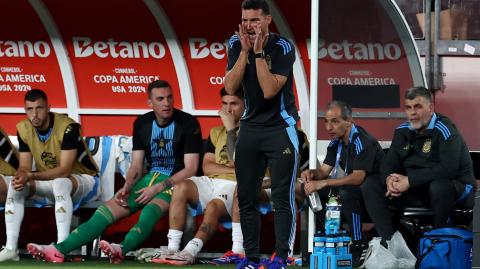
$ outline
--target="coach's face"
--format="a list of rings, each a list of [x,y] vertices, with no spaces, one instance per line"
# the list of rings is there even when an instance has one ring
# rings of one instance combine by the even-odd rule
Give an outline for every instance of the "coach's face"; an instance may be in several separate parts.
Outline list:
[[[325,118],[325,126],[327,133],[333,137],[331,138],[334,138],[343,139],[347,132],[348,127],[352,125],[351,121],[343,120],[341,112],[341,108],[335,106],[330,109],[326,111]]]
[[[34,128],[41,130],[46,130],[49,125],[49,117],[50,107],[48,103],[45,99],[41,98],[34,101],[25,101],[25,111],[28,118]]]
[[[257,35],[254,28],[259,28],[263,34],[268,33],[268,29],[272,19],[271,15],[265,15],[261,9],[249,9],[245,10],[242,10],[242,26],[244,30],[248,35],[250,43],[253,47]]]
[[[425,129],[428,125],[432,117],[434,112],[434,108],[433,103],[424,97],[418,96],[412,100],[405,99],[405,109],[410,126],[417,131],[421,131]]]
[[[168,122],[172,118],[173,114],[173,103],[174,103],[172,91],[170,87],[166,87],[162,88],[153,88],[150,95],[148,103],[150,107],[154,110],[155,115],[159,124],[163,124]]]

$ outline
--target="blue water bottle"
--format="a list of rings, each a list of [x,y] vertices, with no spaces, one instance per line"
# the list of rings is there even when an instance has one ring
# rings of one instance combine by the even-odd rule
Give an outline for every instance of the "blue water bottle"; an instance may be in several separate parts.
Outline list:
[[[344,229],[341,234],[338,234],[338,242],[339,240],[338,247],[338,254],[340,255],[347,254],[348,252],[348,248],[350,239],[346,233],[346,232]],[[341,244],[340,242],[341,240]]]
[[[344,241],[343,245],[345,250],[344,249],[344,254],[346,254],[350,253],[350,238],[345,230],[344,232],[343,230],[343,243]]]
[[[325,226],[325,231],[327,235],[340,233],[339,232],[339,231],[341,224],[341,208],[342,206],[339,201],[338,196],[334,195],[330,195],[328,201],[326,205]]]
[[[336,249],[337,247],[337,252],[335,252],[339,255],[344,254],[344,249],[345,251],[344,246],[343,236],[340,232],[339,234],[335,234],[335,235],[337,239],[337,244]]]
[[[326,242],[325,234],[318,232],[317,232],[314,237],[313,252],[314,253],[325,253],[325,240]]]
[[[326,236],[325,249],[326,254],[329,255],[336,255],[337,238],[335,235],[331,234],[330,234]]]

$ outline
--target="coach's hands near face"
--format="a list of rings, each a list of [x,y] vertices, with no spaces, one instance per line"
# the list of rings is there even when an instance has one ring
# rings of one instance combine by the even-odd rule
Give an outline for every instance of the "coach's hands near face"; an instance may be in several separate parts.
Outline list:
[[[237,31],[235,32],[239,37],[241,44],[242,51],[246,52],[248,53],[251,48],[252,48],[246,28],[241,24],[239,24],[239,29],[238,33]]]
[[[261,24],[257,24],[252,28],[254,28],[256,35],[256,37],[253,49],[254,53],[261,53],[263,49],[268,36],[268,33],[266,33],[262,32],[261,28]]]

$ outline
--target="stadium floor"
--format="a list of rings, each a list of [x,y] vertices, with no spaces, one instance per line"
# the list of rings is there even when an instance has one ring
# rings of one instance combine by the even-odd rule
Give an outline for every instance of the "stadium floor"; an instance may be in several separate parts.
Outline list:
[[[219,269],[232,269],[236,267],[233,265],[227,265],[219,267],[212,265],[202,264],[198,264],[187,266],[176,266],[153,264],[140,263],[132,260],[127,260],[120,264],[110,264],[107,259],[95,260],[90,260],[79,262],[67,262],[59,264],[48,263],[41,261],[26,258],[22,258],[19,262],[6,262],[0,263],[0,268],[25,269],[31,269],[35,268],[39,269],[62,268],[87,268],[91,269],[98,268],[146,268],[150,267],[153,268],[207,268],[217,267]]]
[[[89,260],[80,262],[67,262],[59,264],[48,263],[41,261],[22,257],[19,262],[4,262],[0,263],[0,268],[25,269],[31,269],[35,268],[39,269],[62,268],[86,268],[93,269],[100,268],[98,269],[107,268],[144,268],[148,267],[160,269],[163,268],[176,268],[180,269],[185,268],[207,268],[230,269],[234,269],[236,265],[226,265],[218,266],[206,264],[198,264],[186,266],[180,266],[162,265],[156,264],[140,263],[136,261],[131,260],[127,260],[120,264],[110,264],[107,259],[95,260]],[[297,268],[299,269],[303,267],[297,266],[290,266],[287,268]]]

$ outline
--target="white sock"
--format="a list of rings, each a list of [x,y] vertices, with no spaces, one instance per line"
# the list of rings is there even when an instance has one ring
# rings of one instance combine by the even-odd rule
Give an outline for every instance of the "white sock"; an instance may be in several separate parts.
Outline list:
[[[178,251],[180,246],[181,240],[183,233],[183,231],[176,230],[172,229],[169,229],[169,231],[167,235],[168,241],[168,248],[169,250]]]
[[[197,255],[201,250],[203,246],[203,241],[197,238],[193,238],[195,239],[190,240],[187,245],[184,249],[186,251],[193,255],[195,258]]]
[[[53,192],[55,200],[55,215],[57,230],[57,243],[64,241],[69,235],[72,218],[73,207],[71,195],[72,187],[72,183],[70,179],[66,178],[57,178],[53,180]]]
[[[21,224],[24,216],[24,204],[25,198],[29,192],[28,183],[22,191],[16,191],[10,183],[7,193],[7,197],[5,207],[5,215],[6,233],[7,237],[6,246],[7,249],[16,250],[18,247],[18,241]]]
[[[244,254],[243,240],[243,236],[241,228],[241,225],[242,224],[233,222],[232,225],[232,242],[233,242],[232,246],[232,250],[234,253],[243,254]]]

